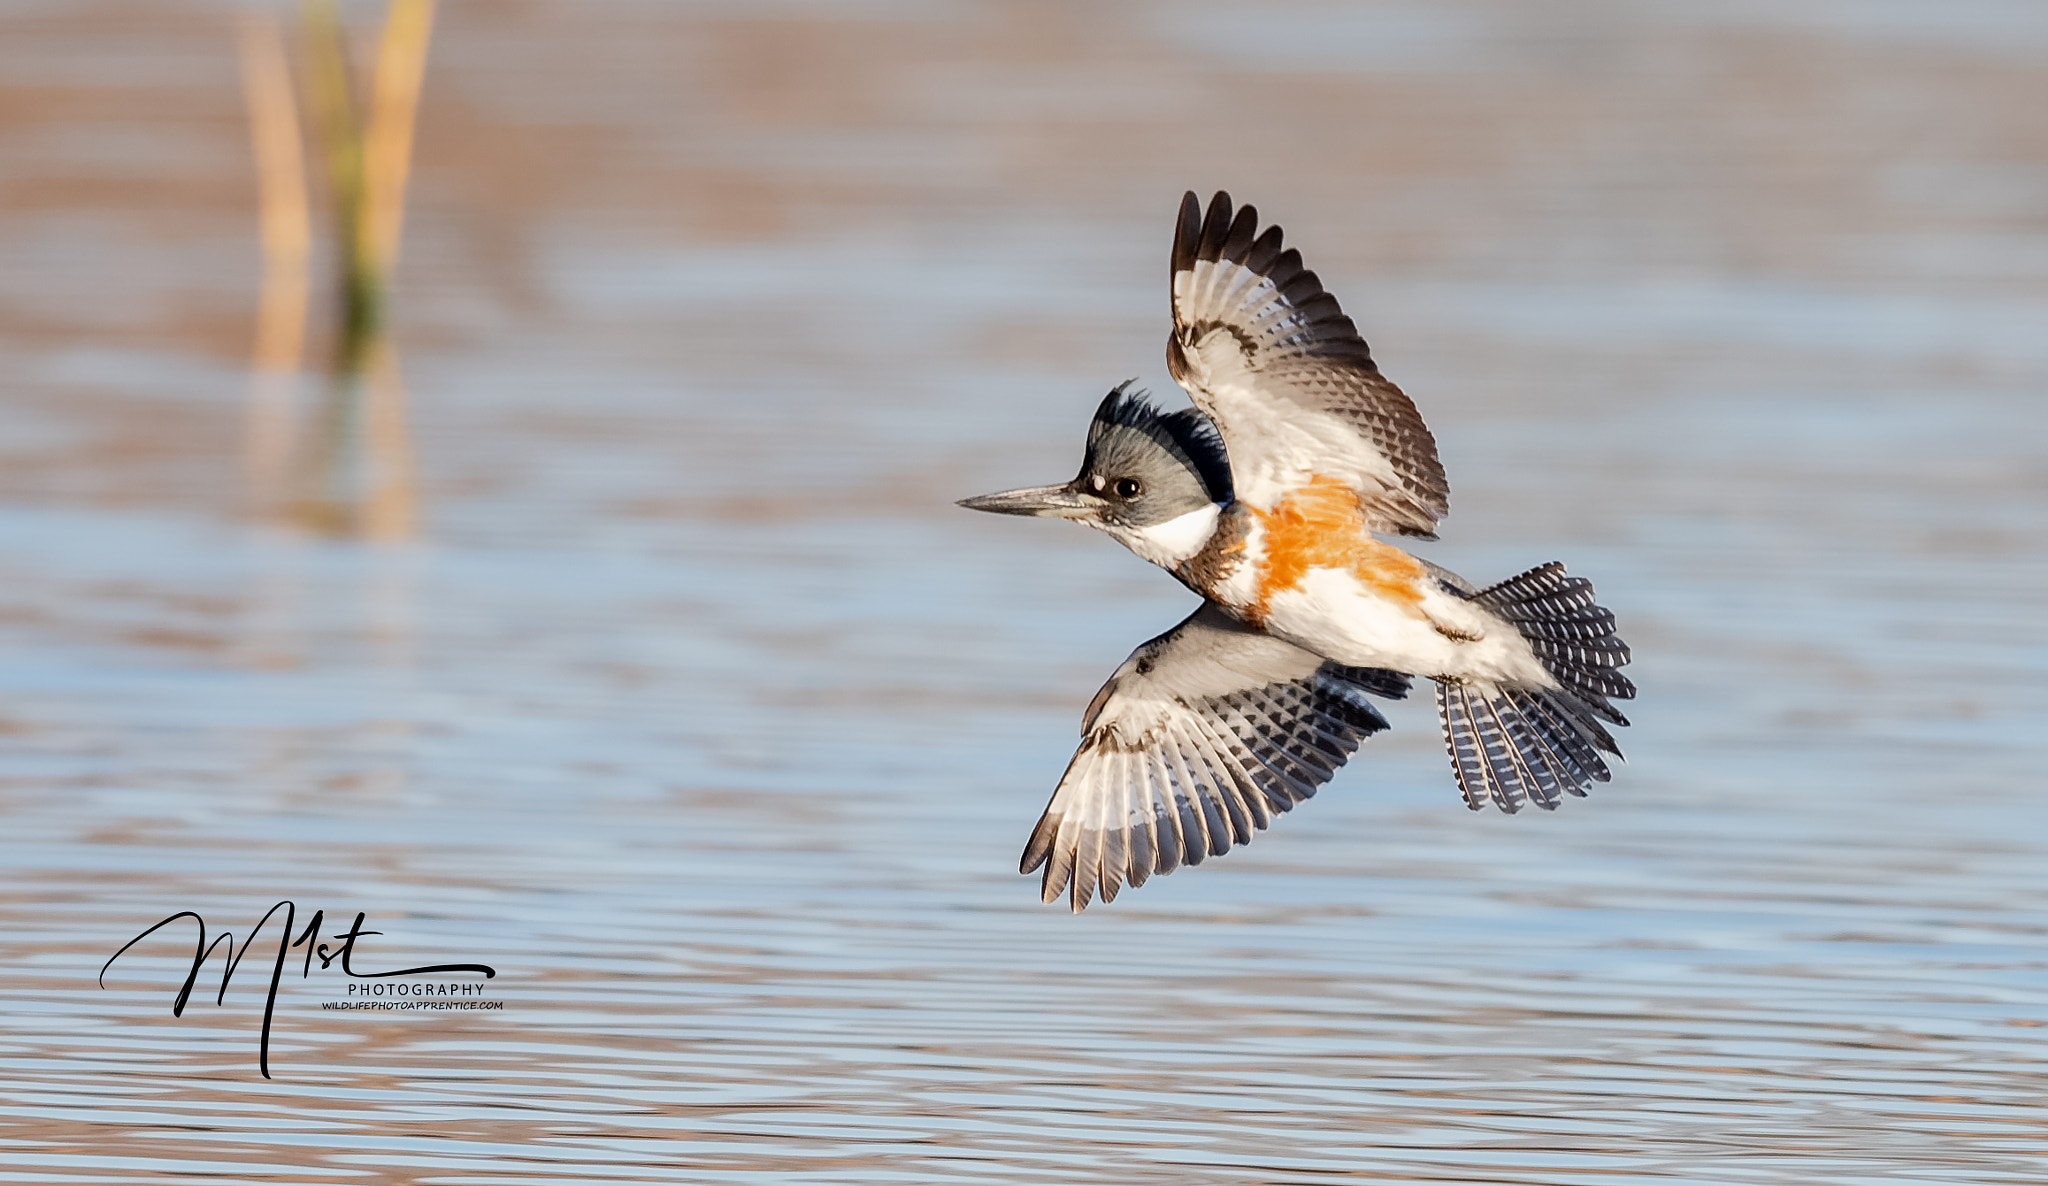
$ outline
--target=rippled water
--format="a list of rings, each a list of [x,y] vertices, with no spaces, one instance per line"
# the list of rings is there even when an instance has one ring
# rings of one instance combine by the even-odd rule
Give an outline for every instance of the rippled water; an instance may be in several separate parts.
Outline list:
[[[584,1182],[2038,1182],[2048,1177],[2048,730],[2048,333],[2048,28],[2035,4],[1681,4],[445,6],[434,49],[398,307],[426,498],[423,542],[380,550],[248,528],[238,512],[237,448],[257,258],[228,5],[17,5],[0,18],[0,402],[0,996],[0,1158],[9,1181]],[[1557,556],[1596,578],[1637,648],[1641,698],[1617,783],[1552,815],[1470,815],[1457,803],[1426,703],[1410,704],[1333,785],[1250,847],[1077,916],[1040,906],[1013,861],[1073,744],[1080,706],[1132,645],[1179,619],[1189,596],[1109,543],[1064,526],[966,515],[951,498],[1069,473],[1094,399],[1132,373],[1163,392],[1164,255],[1174,201],[1183,187],[1226,186],[1286,224],[1435,426],[1455,490],[1437,559],[1482,580]],[[487,962],[494,1012],[339,1012],[340,969],[282,979],[266,1081],[256,1069],[269,946],[214,1005],[219,961],[173,1019],[193,932],[169,927],[94,979],[123,942],[179,909],[241,935],[279,899],[365,925],[364,966]]]

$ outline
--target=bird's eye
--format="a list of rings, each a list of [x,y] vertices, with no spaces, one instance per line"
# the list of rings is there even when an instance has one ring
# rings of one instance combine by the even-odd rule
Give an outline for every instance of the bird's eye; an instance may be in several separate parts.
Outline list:
[[[1124,499],[1134,499],[1142,493],[1143,487],[1141,482],[1133,478],[1125,478],[1118,481],[1115,485],[1115,490],[1118,496]]]

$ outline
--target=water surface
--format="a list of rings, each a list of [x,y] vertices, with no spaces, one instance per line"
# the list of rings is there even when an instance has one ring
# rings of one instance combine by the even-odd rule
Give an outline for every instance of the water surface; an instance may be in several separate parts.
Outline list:
[[[229,5],[20,5],[0,19],[0,400],[0,970],[0,1153],[11,1181],[575,1182],[2038,1182],[2048,1170],[2048,830],[2038,772],[2048,754],[2048,463],[2048,77],[2033,5],[1296,4],[1248,13],[1218,5],[444,5],[431,64],[397,309],[424,484],[421,542],[379,549],[250,527],[241,511],[238,441],[258,261]],[[1435,559],[1484,581],[1555,557],[1594,577],[1637,648],[1641,698],[1617,783],[1554,814],[1470,815],[1458,804],[1426,703],[1410,704],[1331,787],[1247,848],[1077,916],[1040,906],[1014,858],[1073,745],[1081,705],[1130,648],[1187,612],[1189,595],[1106,541],[1061,525],[966,515],[952,498],[1066,475],[1100,392],[1132,374],[1164,394],[1164,250],[1184,187],[1226,186],[1285,224],[1436,428],[1455,493]],[[189,931],[99,966],[139,930],[180,909],[237,932],[280,898],[377,928],[377,965],[485,961],[501,1011],[336,1013],[337,971],[282,982],[267,1081],[255,1068],[266,951],[172,1019]]]

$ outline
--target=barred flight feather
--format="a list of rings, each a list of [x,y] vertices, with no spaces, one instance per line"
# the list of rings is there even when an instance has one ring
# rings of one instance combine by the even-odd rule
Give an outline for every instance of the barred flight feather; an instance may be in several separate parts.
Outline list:
[[[1110,902],[1120,890],[1242,845],[1329,780],[1366,737],[1387,727],[1366,694],[1406,693],[1408,679],[1395,673],[1331,665],[1276,639],[1257,634],[1206,607],[1175,630],[1139,649],[1106,687],[1093,707],[1088,732],[1024,851],[1019,867],[1026,873],[1042,868],[1041,895],[1049,903],[1065,895],[1077,912],[1097,897]],[[1246,681],[1233,688],[1217,684],[1226,678]]]
[[[1520,710],[1520,704],[1512,697],[1507,697],[1496,705],[1504,714],[1504,724],[1510,735],[1511,747],[1523,762],[1522,772],[1532,800],[1546,810],[1553,810],[1561,801],[1563,780],[1560,773],[1560,763],[1539,740],[1535,727]]]
[[[1437,690],[1438,709],[1455,779],[1469,808],[1476,811],[1482,809],[1487,799],[1485,768],[1481,762],[1467,702],[1462,688],[1446,683],[1439,683]]]
[[[1439,684],[1438,705],[1453,772],[1468,805],[1476,810],[1489,801],[1511,813],[1527,801],[1551,810],[1565,793],[1583,797],[1586,786],[1612,778],[1601,752],[1619,755],[1619,747],[1600,721],[1626,726],[1627,720],[1610,701],[1633,698],[1635,685],[1617,670],[1632,659],[1629,646],[1616,635],[1613,613],[1598,605],[1591,582],[1567,575],[1563,565],[1551,562],[1471,594],[1473,599],[1516,626],[1557,686],[1544,688],[1488,688]]]

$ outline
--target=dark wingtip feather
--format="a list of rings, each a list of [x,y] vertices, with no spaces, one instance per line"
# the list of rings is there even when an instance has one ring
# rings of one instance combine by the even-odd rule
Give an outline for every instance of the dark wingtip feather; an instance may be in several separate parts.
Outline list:
[[[1263,276],[1283,249],[1283,232],[1279,226],[1275,225],[1267,228],[1250,247],[1244,261],[1246,268]]]
[[[1029,875],[1048,861],[1057,830],[1057,821],[1048,813],[1042,816],[1029,839],[1020,859],[1019,873]]]
[[[1208,260],[1216,260],[1230,226],[1233,212],[1231,199],[1227,191],[1218,190],[1214,195],[1202,222],[1198,258]]]
[[[1254,206],[1248,204],[1238,210],[1237,214],[1230,226],[1221,248],[1219,258],[1235,262],[1243,262],[1252,246],[1257,232],[1257,212]]]
[[[1196,193],[1191,190],[1185,193],[1180,208],[1171,255],[1171,272],[1178,273],[1191,267],[1195,259],[1195,249],[1200,236],[1202,207]]]

